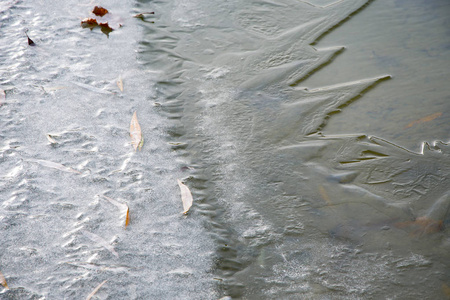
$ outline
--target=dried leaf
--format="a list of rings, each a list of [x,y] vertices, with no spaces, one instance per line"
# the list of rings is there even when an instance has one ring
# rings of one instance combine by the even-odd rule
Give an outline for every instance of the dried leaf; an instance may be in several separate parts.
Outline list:
[[[108,13],[108,10],[102,7],[96,6],[95,6],[92,12],[97,16],[103,17],[104,15]]]
[[[101,23],[97,24],[100,26],[102,32],[108,36],[110,35],[108,34],[114,30],[114,29],[109,26],[108,22],[103,22],[105,23]]]
[[[154,12],[142,12],[144,13],[140,13],[133,16],[135,18],[142,18],[146,15],[148,14],[152,14],[153,16]]]
[[[125,217],[125,228],[128,226],[129,222],[129,208],[127,204],[125,203],[123,203],[109,197],[103,195],[101,196],[110,202],[110,203],[114,205],[119,209],[121,213],[124,213]]]
[[[45,160],[37,160],[36,162],[43,166],[51,168],[53,168],[66,172],[81,174],[82,173],[72,168],[65,166],[61,164]]]
[[[109,251],[115,256],[118,258],[119,258],[119,254],[115,251],[114,247],[112,246],[105,240],[99,236],[93,233],[86,231],[82,231],[82,234],[89,238],[91,240],[95,242]]]
[[[90,300],[97,292],[107,281],[106,279],[105,281],[104,281],[97,286],[86,298],[86,300]]]
[[[29,37],[27,33],[28,30],[26,30],[25,33],[27,37],[28,41],[28,45],[31,46],[35,46],[36,45]]]
[[[121,92],[123,92],[123,81],[120,75],[119,76],[119,77],[117,81],[117,85]]]
[[[81,26],[84,28],[88,28],[92,29],[98,26],[98,23],[96,19],[90,18],[86,18],[81,21]]]
[[[48,134],[46,134],[46,136],[48,140],[51,144],[57,144],[56,140],[54,140],[52,136]]]
[[[416,124],[420,124],[422,123],[431,121],[441,116],[442,114],[442,112],[439,112],[432,114],[422,118],[414,121],[410,123],[405,127],[408,128],[409,128],[415,125]]]
[[[125,229],[129,224],[129,208],[127,207],[126,217],[125,224]]]
[[[181,197],[183,205],[183,209],[184,209],[183,213],[186,215],[193,203],[193,198],[191,193],[188,187],[184,184],[178,179],[177,180],[181,193]]]
[[[3,274],[0,272],[0,284],[4,286],[6,288],[4,289],[9,289],[8,285],[7,284],[6,280]]]
[[[130,132],[131,142],[136,152],[137,150],[137,149],[141,150],[144,141],[142,135],[140,125],[139,125],[136,112],[134,112],[131,122],[130,127]]]

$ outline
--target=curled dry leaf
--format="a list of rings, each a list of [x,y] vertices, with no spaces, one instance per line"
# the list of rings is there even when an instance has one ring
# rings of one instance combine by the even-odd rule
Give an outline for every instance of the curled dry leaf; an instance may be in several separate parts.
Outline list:
[[[136,112],[134,112],[130,125],[130,132],[131,142],[135,151],[137,151],[137,149],[141,150],[142,146],[143,146],[144,140],[142,136],[140,125],[139,125]]]
[[[104,281],[97,286],[86,298],[86,300],[90,300],[97,292],[107,281],[106,279],[105,281]]]
[[[188,187],[184,184],[178,179],[177,180],[181,193],[181,198],[183,205],[183,209],[184,209],[183,213],[186,215],[193,203],[193,198],[191,193]]]
[[[120,75],[119,76],[117,80],[117,85],[121,92],[123,92],[123,81]]]
[[[112,246],[105,240],[99,236],[93,233],[86,231],[82,231],[82,234],[89,238],[91,240],[95,242],[109,251],[116,257],[119,258],[119,254],[115,251],[114,247]]]
[[[96,6],[95,6],[92,12],[93,13],[97,16],[103,17],[104,15],[108,13],[108,10],[102,7]]]
[[[27,37],[28,41],[28,45],[31,46],[35,46],[36,45],[29,37],[27,33],[27,31],[25,31],[25,33]]]
[[[82,173],[72,168],[65,166],[61,164],[45,160],[37,160],[36,162],[43,166],[51,168],[53,168],[66,172],[81,174]]]
[[[102,197],[107,200],[112,204],[116,206],[120,211],[122,213],[125,215],[125,229],[128,225],[129,223],[129,208],[127,204],[125,203],[123,203],[109,197],[103,195]]]
[[[144,13],[140,13],[133,16],[135,18],[144,18],[145,15],[151,15],[149,14],[153,15],[155,13],[153,12],[142,12]]]
[[[54,140],[54,139],[50,134],[46,134],[46,136],[48,140],[51,144],[57,144],[56,140]]]
[[[4,286],[6,288],[4,289],[9,289],[8,285],[7,284],[6,280],[3,274],[0,272],[0,284]]]

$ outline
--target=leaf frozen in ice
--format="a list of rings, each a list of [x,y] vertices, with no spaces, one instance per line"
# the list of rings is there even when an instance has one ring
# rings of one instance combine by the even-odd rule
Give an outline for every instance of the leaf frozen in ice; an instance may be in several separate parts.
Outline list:
[[[113,246],[112,246],[105,240],[99,236],[93,233],[86,231],[83,230],[82,233],[84,235],[87,237],[91,240],[95,242],[99,245],[103,247],[109,251],[116,257],[117,257],[118,259],[119,255],[115,250]]]
[[[86,300],[90,300],[97,292],[107,281],[108,280],[105,280],[97,286],[86,298]]]
[[[80,174],[82,173],[72,168],[65,166],[61,164],[50,161],[44,160],[36,160],[36,162],[43,166],[60,170],[61,171]]]
[[[412,122],[407,125],[406,128],[409,128],[417,124],[421,124],[422,123],[431,121],[441,116],[442,114],[442,112],[439,112],[432,114],[419,119]]]
[[[140,126],[138,122],[137,116],[136,112],[134,112],[130,125],[130,132],[131,142],[135,151],[139,148],[140,151],[143,145],[143,139]]]
[[[193,203],[193,198],[191,193],[188,187],[184,184],[178,179],[177,180],[181,193],[181,198],[183,205],[183,209],[184,209],[183,213],[186,215]]]
[[[121,76],[119,76],[119,78],[117,80],[117,85],[121,92],[123,92],[123,81]]]
[[[9,289],[8,285],[7,284],[6,280],[3,274],[0,272],[0,284],[4,286],[6,288],[4,289]]]
[[[125,203],[123,203],[109,197],[103,195],[102,197],[109,201],[109,202],[117,207],[122,214],[124,214],[125,218],[125,228],[128,226],[129,222],[129,208],[127,204]]]

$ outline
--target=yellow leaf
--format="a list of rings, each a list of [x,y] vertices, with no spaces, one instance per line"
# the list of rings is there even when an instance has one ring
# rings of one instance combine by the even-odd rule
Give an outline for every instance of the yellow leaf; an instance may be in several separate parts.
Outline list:
[[[188,187],[182,183],[178,178],[177,180],[181,193],[181,197],[183,205],[183,209],[184,209],[183,213],[186,215],[193,203],[193,198],[191,193]]]
[[[117,81],[117,85],[121,92],[123,92],[123,81],[121,77],[120,75]]]
[[[125,222],[125,229],[129,224],[129,208],[127,207],[126,217]]]
[[[86,298],[86,300],[90,300],[97,292],[107,281],[106,279],[105,281],[104,281],[97,286]]]
[[[442,114],[442,112],[439,112],[432,114],[422,118],[414,121],[410,123],[405,127],[408,128],[409,128],[415,125],[416,124],[420,124],[422,123],[431,121],[441,116]]]
[[[4,286],[6,288],[4,289],[9,289],[8,285],[7,284],[6,280],[3,274],[0,272],[0,284]]]
[[[130,132],[131,142],[135,151],[137,151],[138,147],[140,151],[143,145],[143,140],[140,125],[139,125],[136,112],[134,112],[130,125]]]

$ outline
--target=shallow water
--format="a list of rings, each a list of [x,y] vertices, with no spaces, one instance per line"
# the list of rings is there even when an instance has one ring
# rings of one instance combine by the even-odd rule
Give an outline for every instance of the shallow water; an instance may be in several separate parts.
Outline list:
[[[104,3],[113,15],[112,20],[125,25],[107,35],[79,27],[80,20],[91,15],[92,4],[57,4],[47,0],[31,4],[13,0],[0,4],[2,31],[0,39],[1,88],[7,92],[0,108],[1,136],[0,218],[2,233],[0,268],[11,289],[0,294],[4,299],[70,299],[86,297],[101,281],[108,280],[95,296],[101,299],[218,299],[222,297],[250,299],[446,299],[449,294],[450,158],[448,116],[448,14],[450,7],[444,0],[429,4],[424,1],[187,1],[116,1]],[[141,152],[133,152],[129,137],[129,123],[136,110],[146,142]],[[183,217],[176,179],[181,177],[193,192],[195,201],[191,213]],[[103,195],[128,203],[132,222],[125,231],[123,216]],[[139,20],[130,16],[146,10],[156,13]],[[52,163],[60,163],[81,173],[60,171]],[[27,46],[24,29],[38,46]],[[121,76],[125,89],[121,93],[115,81]],[[45,135],[50,134],[57,142],[51,145]],[[107,243],[92,238],[91,232],[103,238]]]

